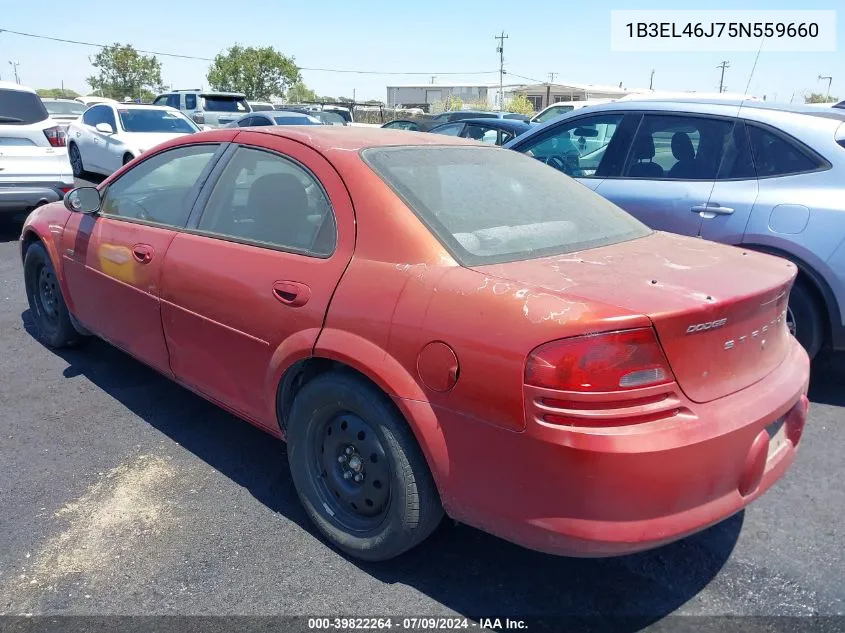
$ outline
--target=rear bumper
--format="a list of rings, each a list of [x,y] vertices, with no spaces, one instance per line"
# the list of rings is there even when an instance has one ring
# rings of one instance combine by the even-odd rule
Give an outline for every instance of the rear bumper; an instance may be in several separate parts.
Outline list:
[[[73,182],[69,177],[68,181],[40,182],[35,183],[27,182],[0,183],[0,212],[5,213],[25,212],[43,204],[54,202],[62,200],[64,195],[61,188],[73,188]]]
[[[678,389],[682,407],[689,407],[690,414],[652,422],[607,428],[575,428],[528,421],[525,432],[515,433],[420,403],[402,402],[415,415],[433,414],[444,435],[448,458],[433,461],[447,466],[434,468],[444,505],[451,517],[526,547],[553,554],[586,557],[619,555],[650,549],[698,532],[735,514],[770,488],[793,463],[806,419],[809,361],[803,349],[792,338],[788,358],[767,378],[735,394],[702,405],[689,402]],[[780,418],[785,418],[786,440],[778,451],[770,454],[767,427]]]

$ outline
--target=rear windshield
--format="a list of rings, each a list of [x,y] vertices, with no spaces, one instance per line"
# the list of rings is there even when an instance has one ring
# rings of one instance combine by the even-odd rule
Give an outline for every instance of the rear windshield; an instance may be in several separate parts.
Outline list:
[[[129,108],[123,109],[117,108],[123,129],[128,132],[149,133],[194,133],[200,129],[183,116],[174,112],[161,109],[151,109]]]
[[[334,114],[340,117],[348,123],[352,122],[352,116],[349,110],[342,108],[337,109],[333,109],[328,111],[324,110],[324,112]]]
[[[495,148],[448,146],[371,147],[362,152],[363,159],[409,206],[462,265],[471,266],[529,259],[598,247],[646,236],[651,230],[607,200],[557,170],[517,152]]]
[[[25,125],[42,121],[48,118],[48,113],[42,101],[36,94],[24,91],[0,89],[0,124]]]
[[[206,111],[221,112],[233,112],[242,113],[251,111],[246,101],[243,97],[211,95],[201,95],[202,109]]]
[[[44,104],[46,109],[50,115],[68,115],[79,116],[83,114],[86,108],[83,104],[77,102],[65,101],[46,101]]]
[[[347,120],[335,111],[322,111],[313,113],[312,116],[319,119],[322,123],[330,125],[345,125]]]

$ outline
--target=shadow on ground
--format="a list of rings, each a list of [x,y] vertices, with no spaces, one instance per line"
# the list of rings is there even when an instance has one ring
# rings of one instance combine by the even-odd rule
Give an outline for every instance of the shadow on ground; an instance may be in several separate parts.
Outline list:
[[[362,570],[384,582],[408,584],[448,608],[473,619],[493,616],[531,619],[531,631],[595,630],[636,631],[671,613],[701,591],[720,570],[734,548],[744,520],[743,512],[697,535],[650,552],[611,559],[566,559],[529,551],[466,526],[455,526],[447,520],[424,544],[397,559],[380,564],[356,563]],[[257,500],[314,533],[291,484],[283,444],[189,392],[99,340],[92,340],[84,349],[57,352],[67,363],[66,378],[82,375],[150,424],[239,485],[249,490]],[[32,315],[27,311],[22,316],[26,329],[32,334]]]

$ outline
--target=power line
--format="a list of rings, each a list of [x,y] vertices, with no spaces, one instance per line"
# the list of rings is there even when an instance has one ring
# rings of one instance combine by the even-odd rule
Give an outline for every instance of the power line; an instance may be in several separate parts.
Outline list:
[[[372,75],[423,75],[427,76],[438,75],[470,75],[497,74],[499,70],[475,71],[453,71],[433,73],[427,72],[376,71],[371,70],[340,69],[309,67],[299,67],[300,70],[315,72],[325,72]],[[53,41],[63,43],[102,48],[106,48],[112,45],[56,37],[29,33],[6,29],[0,29],[0,33],[7,33],[32,38]],[[213,58],[141,49],[135,48],[140,53],[150,54],[158,56],[200,61],[213,62]]]

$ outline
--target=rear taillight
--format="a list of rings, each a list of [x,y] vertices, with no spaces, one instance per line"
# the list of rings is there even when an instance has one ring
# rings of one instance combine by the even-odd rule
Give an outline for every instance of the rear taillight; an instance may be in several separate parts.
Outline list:
[[[533,386],[564,391],[585,392],[607,392],[625,390],[667,383],[673,380],[672,373],[652,328],[643,328],[570,338],[551,342],[535,349],[529,356],[525,372],[525,383]]]
[[[52,147],[65,147],[66,145],[67,136],[64,130],[61,126],[53,126],[55,127],[48,128],[43,131],[48,141]]]

